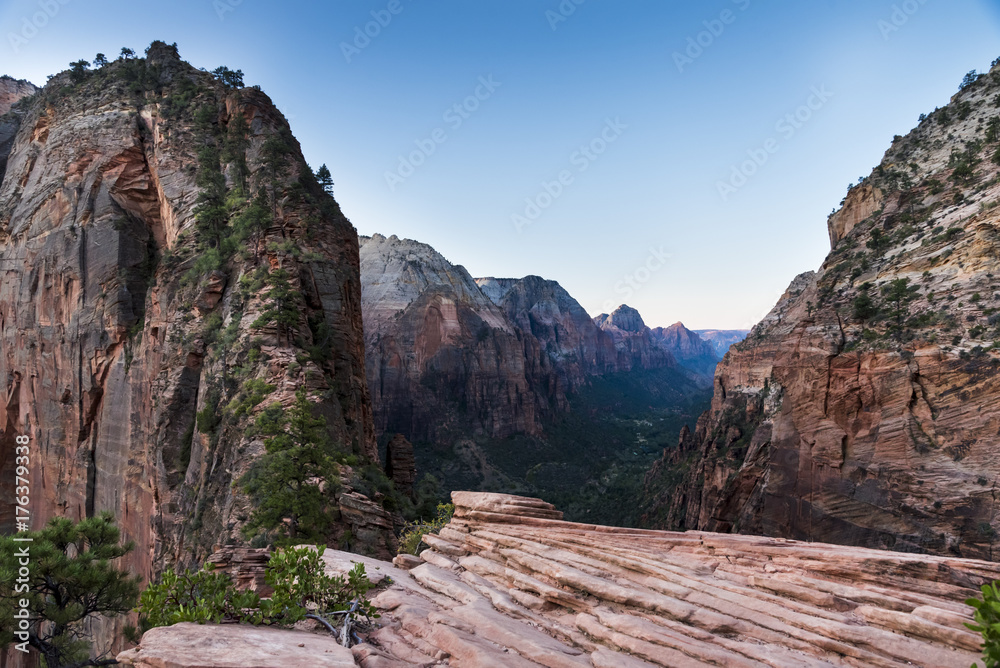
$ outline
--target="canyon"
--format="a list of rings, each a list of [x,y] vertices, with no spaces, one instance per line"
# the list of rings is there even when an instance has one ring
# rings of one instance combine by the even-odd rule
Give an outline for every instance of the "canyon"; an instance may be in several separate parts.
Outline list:
[[[827,220],[832,250],[819,270],[799,275],[767,316],[742,341],[731,347],[716,371],[712,406],[646,476],[644,526],[753,534],[922,553],[993,560],[999,522],[995,502],[1000,469],[995,448],[1000,427],[1000,357],[998,353],[1000,306],[1000,145],[1000,68],[995,67],[959,90],[948,105],[921,117],[920,125],[904,137],[898,135],[873,172],[850,189],[841,207]]]
[[[558,282],[531,275],[520,279],[485,277],[475,278],[462,266],[450,262],[426,243],[378,234],[360,237],[360,259],[367,379],[372,398],[376,436],[389,453],[387,441],[412,443],[416,479],[430,475],[444,492],[465,489],[487,489],[541,495],[559,500],[573,517],[600,515],[608,523],[628,523],[632,519],[611,509],[633,509],[632,504],[609,504],[602,496],[609,486],[619,488],[623,502],[658,448],[646,442],[677,430],[703,408],[717,358],[712,348],[679,323],[667,329],[647,327],[637,311],[625,305],[593,319]]]

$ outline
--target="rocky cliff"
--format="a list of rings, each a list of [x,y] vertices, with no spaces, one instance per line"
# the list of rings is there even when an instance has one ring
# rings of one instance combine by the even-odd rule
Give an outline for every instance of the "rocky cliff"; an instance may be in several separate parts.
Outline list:
[[[337,205],[316,183],[285,120],[266,95],[254,88],[235,89],[181,61],[175,48],[156,41],[142,58],[120,59],[96,71],[58,75],[12,118],[19,128],[4,154],[8,166],[0,188],[0,380],[0,486],[9,499],[13,494],[14,440],[19,434],[31,437],[32,524],[39,528],[53,514],[78,519],[106,509],[115,513],[126,537],[137,542],[128,567],[146,579],[166,565],[199,563],[218,544],[239,542],[251,504],[236,483],[264,449],[251,427],[257,413],[272,402],[288,405],[303,386],[339,448],[363,462],[378,458],[365,376],[357,236]],[[389,554],[393,524],[376,504],[351,492],[351,471],[340,470],[346,484],[332,509],[340,531],[352,530],[356,548]],[[0,506],[0,531],[13,529],[12,506]]]
[[[429,548],[418,557],[400,557],[392,564],[329,551],[324,556],[329,574],[341,574],[359,560],[378,578],[392,577],[372,601],[382,615],[349,651],[328,634],[233,625],[184,624],[147,631],[139,647],[119,655],[120,662],[139,668],[225,666],[266,667],[282,656],[281,666],[386,668],[392,666],[465,666],[590,668],[815,667],[851,666],[965,668],[978,659],[980,637],[963,626],[972,616],[963,599],[979,595],[978,587],[1000,576],[998,565],[982,561],[895,554],[842,546],[696,532],[674,533],[567,523],[551,505],[527,497],[455,493],[456,517],[439,534],[426,537]]]
[[[426,244],[378,235],[361,238],[362,305],[367,353],[367,372],[375,410],[375,428],[381,433],[401,433],[411,440],[434,440],[453,430],[479,429],[492,436],[503,437],[515,433],[536,433],[539,429],[539,414],[546,409],[546,397],[536,391],[519,335],[500,308],[484,295],[464,267],[453,265]]]
[[[956,93],[949,104],[928,115],[905,137],[896,137],[879,166],[850,192],[828,223],[833,249],[819,270],[798,276],[770,314],[728,353],[716,372],[713,406],[647,476],[647,525],[762,534],[899,550],[994,559],[998,526],[996,500],[1000,471],[996,447],[1000,430],[1000,245],[1000,108],[1000,67]]]
[[[651,329],[652,337],[660,346],[669,352],[681,365],[698,373],[709,379],[713,377],[715,369],[721,358],[716,352],[716,347],[711,343],[702,339],[700,335],[686,328],[680,321],[667,328],[659,327]]]
[[[7,157],[10,153],[14,139],[20,126],[21,118],[26,111],[26,104],[17,105],[17,103],[35,94],[38,90],[35,86],[26,81],[13,79],[7,76],[0,76],[0,183],[2,183],[7,165]]]

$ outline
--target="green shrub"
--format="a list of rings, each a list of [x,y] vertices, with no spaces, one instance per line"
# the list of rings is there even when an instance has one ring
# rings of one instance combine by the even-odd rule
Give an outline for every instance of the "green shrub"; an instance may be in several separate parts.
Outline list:
[[[311,609],[321,616],[350,609],[357,600],[359,612],[370,617],[378,617],[366,597],[373,584],[367,579],[364,564],[357,562],[346,578],[326,574],[322,557],[325,548],[300,547],[273,553],[267,565],[266,582],[275,590],[270,598],[261,598],[257,592],[238,590],[228,574],[213,571],[212,564],[207,564],[199,571],[187,570],[180,574],[170,569],[164,573],[159,583],[151,584],[141,593],[138,609],[142,630],[184,622],[209,623],[234,622],[262,625],[290,626],[303,619]]]
[[[983,654],[982,660],[985,668],[1000,668],[1000,589],[996,580],[992,583],[982,585],[981,590],[983,596],[982,600],[975,598],[966,599],[966,604],[975,608],[974,617],[975,624],[966,624],[967,627],[983,636],[982,650]]]
[[[437,516],[433,521],[427,522],[408,523],[400,536],[398,554],[417,554],[424,536],[429,533],[435,533],[450,522],[454,513],[454,504],[437,504]]]

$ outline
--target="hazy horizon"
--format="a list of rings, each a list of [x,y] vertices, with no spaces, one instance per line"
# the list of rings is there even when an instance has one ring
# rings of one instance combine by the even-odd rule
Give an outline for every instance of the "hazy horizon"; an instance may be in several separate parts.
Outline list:
[[[394,0],[316,7],[303,3],[260,5],[244,0],[186,1],[143,9],[117,1],[104,3],[100,12],[73,0],[9,1],[0,11],[0,72],[38,84],[80,58],[92,60],[98,51],[114,59],[122,46],[141,52],[154,39],[178,43],[181,57],[198,67],[243,69],[247,85],[259,84],[287,116],[311,166],[329,165],[338,201],[361,234],[383,233],[422,241],[476,276],[520,277],[534,273],[561,283],[593,316],[627,302],[653,327],[680,321],[692,329],[747,329],[766,313],[797,273],[818,269],[829,248],[825,219],[857,177],[869,174],[893,139],[914,127],[919,115],[947,103],[967,70],[985,70],[1000,53],[1000,8],[996,2],[911,0],[867,3],[845,0],[767,6],[754,0],[725,0],[696,6],[640,1],[610,5],[592,0],[423,4]],[[745,180],[731,181],[733,169],[755,159]]]

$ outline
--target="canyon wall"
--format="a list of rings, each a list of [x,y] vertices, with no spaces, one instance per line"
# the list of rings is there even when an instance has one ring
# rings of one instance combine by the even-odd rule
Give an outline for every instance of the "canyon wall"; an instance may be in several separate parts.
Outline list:
[[[798,276],[771,312],[743,341],[732,347],[716,370],[712,408],[699,419],[695,432],[683,431],[677,448],[668,448],[645,481],[647,526],[761,534],[879,548],[994,559],[999,521],[996,502],[1000,473],[1000,327],[1000,107],[1000,67],[953,96],[950,104],[928,115],[905,137],[896,137],[879,166],[862,183],[850,189],[841,209],[828,219],[832,250],[819,271]]]
[[[291,404],[296,389],[304,386],[337,446],[363,462],[378,461],[365,374],[357,236],[337,204],[315,181],[283,116],[258,88],[233,89],[178,59],[175,47],[156,42],[143,58],[121,59],[75,79],[66,71],[0,123],[19,126],[2,153],[7,166],[0,188],[0,380],[0,479],[4,495],[12,496],[14,438],[22,434],[31,437],[31,504],[35,529],[55,515],[79,519],[108,509],[116,515],[125,537],[137,543],[127,567],[147,579],[166,565],[198,563],[220,544],[238,543],[252,504],[237,483],[264,449],[251,426],[260,410],[273,403]],[[344,486],[333,509],[339,530],[355,537],[351,547],[388,555],[393,542],[391,518],[374,502],[352,492],[351,467],[341,467]],[[204,196],[206,185],[220,170],[226,199],[217,241],[208,237],[212,212]],[[1,506],[0,531],[14,528],[10,505]]]

